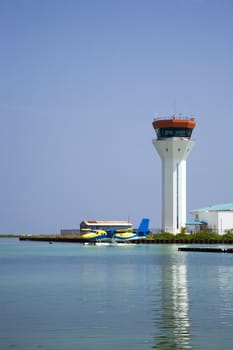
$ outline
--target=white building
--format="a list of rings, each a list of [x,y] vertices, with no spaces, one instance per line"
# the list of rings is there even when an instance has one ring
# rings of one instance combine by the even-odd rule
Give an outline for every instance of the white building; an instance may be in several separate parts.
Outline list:
[[[207,207],[194,210],[191,213],[195,215],[195,220],[192,222],[187,222],[187,225],[199,225],[201,229],[206,229],[210,230],[219,234],[224,234],[228,230],[229,230],[233,229],[233,203],[229,203],[231,204],[225,204],[215,205]]]
[[[85,220],[80,223],[80,229],[74,228],[76,229],[61,229],[60,232],[61,235],[78,235],[83,232],[81,231],[96,230],[104,230],[119,229],[123,230],[128,229],[132,229],[132,223],[128,221],[112,221],[92,220]]]
[[[96,230],[100,229],[101,230],[120,229],[132,229],[132,223],[128,221],[111,221],[93,220],[85,220],[80,223],[80,230],[84,230],[88,229],[92,230]]]

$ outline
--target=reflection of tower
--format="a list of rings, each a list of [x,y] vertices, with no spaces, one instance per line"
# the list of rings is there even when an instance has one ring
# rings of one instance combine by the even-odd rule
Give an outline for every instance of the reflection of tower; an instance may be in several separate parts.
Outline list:
[[[157,139],[153,139],[153,143],[162,160],[162,221],[163,231],[174,233],[174,234],[180,231],[181,227],[185,227],[186,223],[186,161],[193,147],[194,143],[191,139],[192,132],[195,126],[195,122],[193,118],[178,119],[174,116],[169,119],[155,119],[152,124],[157,134]]]
[[[156,329],[160,330],[156,335],[154,349],[163,350],[172,350],[178,349],[183,350],[188,349],[192,349],[190,342],[191,342],[189,314],[189,304],[187,280],[187,273],[186,264],[185,260],[179,263],[172,261],[168,264],[162,265],[162,271],[160,313],[159,316],[155,313]]]

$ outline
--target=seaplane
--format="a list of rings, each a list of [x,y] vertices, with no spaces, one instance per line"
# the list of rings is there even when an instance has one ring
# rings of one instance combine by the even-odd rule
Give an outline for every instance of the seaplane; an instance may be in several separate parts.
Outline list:
[[[146,237],[149,233],[149,219],[147,218],[143,218],[138,228],[136,229],[116,230],[112,230],[108,233],[111,234],[112,234],[116,242],[122,241],[126,241],[140,239],[146,238]]]
[[[90,241],[96,241],[109,239],[110,237],[107,232],[108,231],[102,230],[90,230],[90,231],[82,235],[82,238],[85,239],[89,240]]]
[[[83,234],[82,237],[87,240],[86,245],[97,245],[101,246],[108,245],[112,246],[121,245],[127,246],[130,240],[134,240],[146,238],[149,232],[149,218],[143,218],[138,228],[136,229],[124,229],[100,230],[92,230],[87,233]]]

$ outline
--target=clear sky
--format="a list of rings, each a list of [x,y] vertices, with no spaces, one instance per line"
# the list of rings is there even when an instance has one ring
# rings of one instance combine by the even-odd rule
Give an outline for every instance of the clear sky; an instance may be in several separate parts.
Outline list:
[[[62,228],[77,228],[83,219],[130,220],[135,228],[143,216],[151,218],[151,227],[161,227],[161,161],[152,144],[155,134],[151,124],[154,117],[172,114],[176,104],[176,112],[196,116],[197,125],[193,134],[196,144],[187,162],[187,212],[197,208],[214,204],[233,202],[233,26],[233,0],[0,0],[0,208],[0,233],[57,233]]]

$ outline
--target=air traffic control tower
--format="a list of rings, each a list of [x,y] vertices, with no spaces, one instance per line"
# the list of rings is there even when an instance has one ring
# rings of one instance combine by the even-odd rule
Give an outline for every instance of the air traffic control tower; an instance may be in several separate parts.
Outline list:
[[[157,136],[153,141],[154,146],[162,160],[162,228],[164,232],[169,232],[175,234],[181,231],[181,227],[186,227],[186,161],[194,145],[194,141],[191,138],[192,132],[196,124],[194,118],[177,118],[174,116],[171,117],[154,119],[152,124]]]

